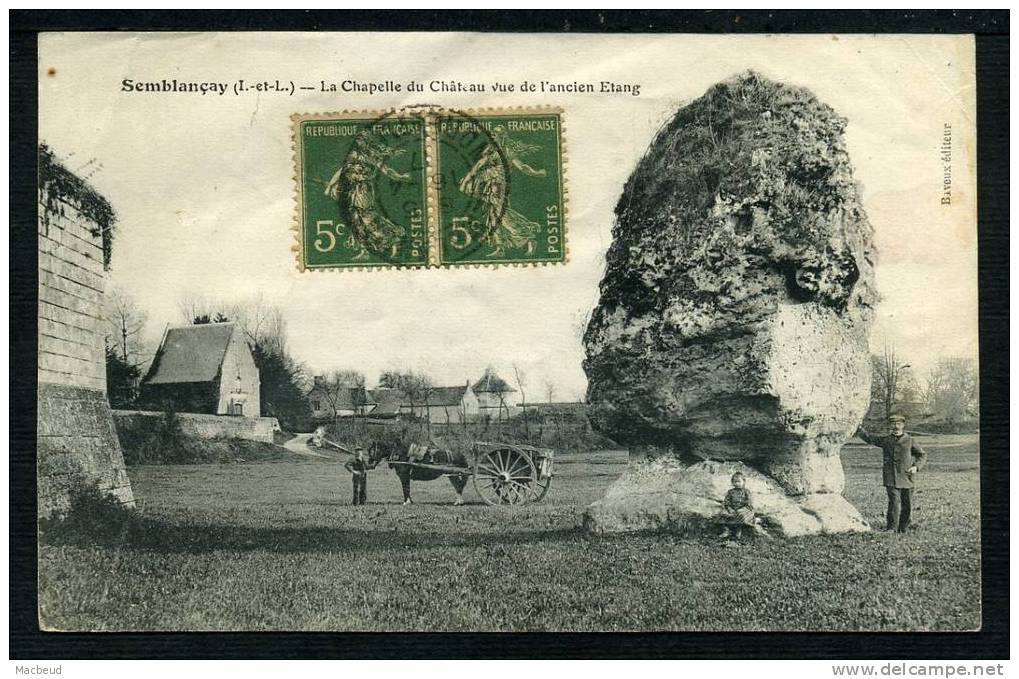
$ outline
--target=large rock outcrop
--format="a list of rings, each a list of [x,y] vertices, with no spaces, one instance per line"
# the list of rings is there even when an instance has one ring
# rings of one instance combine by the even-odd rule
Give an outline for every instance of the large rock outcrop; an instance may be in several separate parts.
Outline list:
[[[838,453],[865,415],[870,395],[868,337],[876,295],[872,267],[872,231],[861,205],[842,135],[847,122],[805,89],[783,85],[750,72],[712,87],[705,95],[680,109],[659,134],[629,180],[620,199],[599,302],[585,334],[588,393],[594,427],[631,449],[631,470],[587,513],[586,522],[592,532],[691,525],[692,518],[710,519],[728,485],[732,464],[707,464],[703,461],[735,463],[752,471],[749,487],[769,496],[763,519],[787,534],[866,529],[866,523],[841,495],[845,481]]]

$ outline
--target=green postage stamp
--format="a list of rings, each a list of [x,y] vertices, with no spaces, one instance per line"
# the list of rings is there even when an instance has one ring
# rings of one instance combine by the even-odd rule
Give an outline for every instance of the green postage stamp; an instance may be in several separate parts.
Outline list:
[[[561,110],[548,108],[493,110],[472,113],[422,105],[381,113],[302,114],[293,116],[297,192],[296,246],[299,269],[412,268],[499,265],[530,265],[563,263],[567,260],[565,166]]]

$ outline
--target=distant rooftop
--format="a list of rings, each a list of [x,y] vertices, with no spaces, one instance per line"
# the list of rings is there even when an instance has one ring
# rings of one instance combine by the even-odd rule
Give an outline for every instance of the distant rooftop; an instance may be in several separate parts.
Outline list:
[[[171,327],[168,329],[162,344],[157,352],[152,366],[144,382],[150,384],[211,382],[218,378],[221,366],[236,324],[229,322]]]
[[[487,393],[506,393],[515,392],[516,390],[510,386],[507,382],[494,373],[494,369],[488,368],[482,377],[471,387],[476,394]]]

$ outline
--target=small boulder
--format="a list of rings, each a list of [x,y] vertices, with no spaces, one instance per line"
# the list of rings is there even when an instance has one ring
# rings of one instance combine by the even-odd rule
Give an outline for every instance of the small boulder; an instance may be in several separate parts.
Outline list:
[[[854,507],[840,495],[819,493],[791,497],[770,477],[740,462],[701,461],[686,467],[670,457],[632,463],[622,477],[611,486],[604,497],[587,508],[584,518],[585,529],[594,534],[634,531],[665,531],[687,533],[716,533],[725,520],[721,505],[731,485],[731,476],[738,471],[744,474],[747,489],[753,498],[754,510],[763,527],[770,535],[778,537],[796,537],[813,534],[843,532],[866,532],[870,526]]]

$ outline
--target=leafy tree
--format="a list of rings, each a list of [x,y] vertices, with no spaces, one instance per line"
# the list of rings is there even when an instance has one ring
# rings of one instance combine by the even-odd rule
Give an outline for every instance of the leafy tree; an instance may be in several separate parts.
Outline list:
[[[141,374],[140,369],[124,360],[114,347],[106,346],[106,375],[107,395],[112,408],[129,408],[134,406],[137,398],[138,384]]]
[[[198,325],[214,323],[220,323],[229,322],[229,318],[222,313],[218,312],[214,315],[206,314],[202,314],[195,317],[192,321],[193,325]]]
[[[254,361],[259,370],[261,386],[260,390],[262,415],[276,417],[280,422],[282,428],[289,431],[299,431],[309,426],[312,415],[310,405],[305,391],[302,387],[304,372],[302,366],[291,358],[278,352],[275,347],[256,344],[251,348]]]

